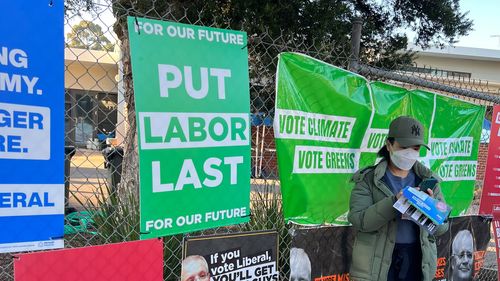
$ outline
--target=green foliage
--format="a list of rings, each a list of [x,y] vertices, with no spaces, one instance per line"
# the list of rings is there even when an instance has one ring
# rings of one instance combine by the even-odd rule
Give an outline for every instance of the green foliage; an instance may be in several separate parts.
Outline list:
[[[101,26],[90,21],[82,20],[81,22],[73,26],[71,32],[67,34],[68,47],[96,50],[111,51],[114,49],[114,44],[111,43],[109,39],[105,36]]]
[[[400,69],[402,65],[410,65],[416,56],[413,52],[406,51],[408,40],[404,31],[410,29],[417,33],[416,44],[425,48],[431,45],[444,46],[444,44],[455,42],[456,38],[467,34],[472,29],[472,21],[467,18],[467,13],[460,12],[458,0],[435,0],[431,1],[413,0],[378,1],[370,0],[197,0],[186,1],[178,0],[138,1],[116,0],[113,3],[113,12],[117,20],[114,29],[119,39],[126,39],[127,31],[126,16],[147,17],[157,19],[246,31],[250,37],[248,46],[250,67],[252,112],[263,112],[271,114],[274,107],[273,95],[274,74],[276,70],[276,57],[280,52],[289,51],[302,52],[335,65],[346,68],[350,57],[352,21],[356,18],[360,17],[363,21],[360,56],[362,62],[387,69]]]
[[[183,234],[179,234],[175,235],[164,237],[164,276],[165,280],[179,280],[181,273],[182,252],[183,246]]]
[[[199,24],[246,31],[250,35],[256,34],[259,38],[263,34],[268,34],[272,38],[286,35],[291,43],[302,43],[306,46],[319,46],[328,42],[344,50],[350,50],[350,33],[353,19],[358,16],[363,20],[362,55],[364,59],[375,64],[388,63],[391,59],[397,63],[409,63],[412,59],[411,54],[401,54],[400,51],[405,49],[408,43],[404,29],[411,29],[417,34],[416,44],[425,48],[431,45],[443,46],[448,43],[454,43],[458,37],[466,35],[472,28],[472,21],[467,18],[467,14],[460,11],[459,0],[435,0],[431,1],[413,0],[380,1],[366,0],[283,0],[279,1],[255,0],[202,0],[182,1],[178,0],[162,1],[141,1],[119,0],[114,2],[113,9],[119,24],[124,24],[126,15],[158,18],[194,24]],[[118,32],[119,37],[124,35],[123,30]]]
[[[64,3],[65,9],[65,13],[68,14],[77,14],[81,11],[89,12],[94,10],[98,8],[97,7],[92,0],[65,0],[65,5]]]
[[[270,230],[274,229],[278,231],[279,242],[279,259],[278,263],[281,268],[281,272],[288,272],[288,268],[289,246],[291,242],[290,234],[288,235],[289,228],[284,219],[282,207],[282,197],[277,184],[273,181],[264,181],[266,182],[262,185],[257,184],[255,188],[256,190],[251,192],[251,215],[249,223],[242,225],[242,231],[247,231]]]
[[[138,200],[134,194],[130,189],[126,188],[121,189],[119,194],[112,192],[106,182],[100,182],[98,188],[95,201],[89,200],[85,202],[76,194],[73,195],[80,205],[91,215],[95,229],[100,240],[106,243],[114,243],[118,242],[139,240],[140,227],[139,206]]]

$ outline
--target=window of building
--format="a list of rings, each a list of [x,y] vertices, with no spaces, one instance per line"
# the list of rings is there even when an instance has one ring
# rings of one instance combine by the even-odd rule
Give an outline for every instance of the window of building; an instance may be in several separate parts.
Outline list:
[[[456,71],[440,69],[427,68],[423,67],[411,66],[404,66],[400,69],[405,72],[420,73],[427,74],[440,77],[446,77],[457,78],[470,79],[471,77],[471,73],[465,72]]]
[[[103,141],[108,137],[114,137],[117,120],[117,93],[108,93],[69,89],[66,92],[66,112],[65,116],[66,138],[66,144],[81,147],[86,147],[88,142],[95,139]]]

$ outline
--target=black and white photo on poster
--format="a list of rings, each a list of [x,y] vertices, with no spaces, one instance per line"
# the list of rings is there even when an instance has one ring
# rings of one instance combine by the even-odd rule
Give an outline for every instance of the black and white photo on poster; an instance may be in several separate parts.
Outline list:
[[[354,228],[350,226],[338,226],[334,227],[300,228],[291,230],[292,241],[289,259],[290,265],[290,275],[288,276],[291,281],[348,281],[354,237]],[[491,221],[481,216],[464,216],[449,219],[449,230],[441,236],[432,236],[430,240],[435,241],[437,248],[437,269],[434,281],[470,281],[477,277],[483,265],[486,252],[490,238],[490,231]]]
[[[181,273],[181,281],[234,281],[238,280],[259,281],[277,281],[279,278],[278,263],[278,236],[276,231],[261,231],[259,232],[250,232],[221,235],[194,237],[186,238],[184,242],[183,257]]]
[[[290,254],[290,274],[289,279],[292,281],[349,281],[349,267],[351,260],[353,240],[354,238],[352,227],[346,226],[338,226],[336,227],[306,228],[302,229],[295,229],[291,231],[292,235],[292,240]]]

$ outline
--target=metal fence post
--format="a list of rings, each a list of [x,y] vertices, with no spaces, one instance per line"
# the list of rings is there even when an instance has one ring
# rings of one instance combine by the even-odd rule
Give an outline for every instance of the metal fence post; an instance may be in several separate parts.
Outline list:
[[[360,46],[361,36],[362,26],[363,20],[359,17],[355,17],[352,22],[351,43],[351,51],[349,65],[349,70],[355,72],[356,72],[357,66],[359,62]]]

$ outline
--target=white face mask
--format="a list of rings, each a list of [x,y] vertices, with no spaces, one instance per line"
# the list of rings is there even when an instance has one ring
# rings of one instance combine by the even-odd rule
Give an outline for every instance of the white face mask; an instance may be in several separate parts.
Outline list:
[[[407,148],[405,149],[396,151],[392,151],[392,149],[391,148],[390,156],[391,160],[395,166],[402,170],[406,171],[410,170],[418,159],[419,157],[419,152],[415,150],[412,148]]]

